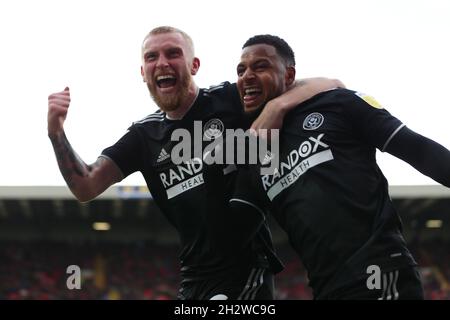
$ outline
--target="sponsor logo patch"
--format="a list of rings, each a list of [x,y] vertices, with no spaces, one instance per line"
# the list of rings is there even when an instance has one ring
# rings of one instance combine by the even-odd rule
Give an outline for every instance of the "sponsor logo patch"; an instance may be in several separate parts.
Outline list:
[[[273,173],[261,176],[261,180],[268,197],[271,201],[278,195],[286,189],[293,185],[304,174],[309,170],[323,163],[330,161],[334,159],[333,155],[328,144],[322,141],[324,135],[323,133],[315,137],[311,136],[306,140],[301,143],[298,147],[290,151],[280,163],[279,168],[276,168]]]
[[[355,92],[356,95],[362,99],[371,106],[378,109],[383,109],[382,105],[374,98],[371,96],[364,93],[359,92]]]

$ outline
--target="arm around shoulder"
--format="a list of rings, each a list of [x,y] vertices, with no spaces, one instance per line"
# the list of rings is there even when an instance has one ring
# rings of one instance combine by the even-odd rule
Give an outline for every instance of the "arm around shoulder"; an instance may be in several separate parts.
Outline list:
[[[265,134],[264,129],[268,130],[275,129],[280,129],[282,126],[284,118],[287,113],[295,108],[300,104],[320,93],[329,90],[337,88],[345,88],[345,86],[340,80],[321,77],[314,78],[307,78],[295,81],[288,90],[281,95],[268,102],[260,115],[252,124],[251,128],[257,132],[260,136]]]

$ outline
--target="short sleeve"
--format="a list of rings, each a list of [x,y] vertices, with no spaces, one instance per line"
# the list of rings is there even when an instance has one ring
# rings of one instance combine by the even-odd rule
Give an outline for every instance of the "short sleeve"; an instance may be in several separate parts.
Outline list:
[[[131,126],[125,134],[113,145],[107,148],[102,151],[101,155],[110,159],[117,165],[122,172],[124,177],[128,176],[134,172],[139,171],[141,167],[140,163],[142,158],[141,153],[140,141],[139,136],[134,127],[135,126]]]

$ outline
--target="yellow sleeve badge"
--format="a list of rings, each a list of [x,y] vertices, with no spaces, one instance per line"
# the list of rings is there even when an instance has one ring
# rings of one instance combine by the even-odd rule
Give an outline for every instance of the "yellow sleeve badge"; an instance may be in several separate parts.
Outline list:
[[[383,109],[383,107],[376,99],[371,96],[368,95],[364,93],[359,92],[355,92],[356,95],[362,99],[367,103],[373,107],[379,109]]]

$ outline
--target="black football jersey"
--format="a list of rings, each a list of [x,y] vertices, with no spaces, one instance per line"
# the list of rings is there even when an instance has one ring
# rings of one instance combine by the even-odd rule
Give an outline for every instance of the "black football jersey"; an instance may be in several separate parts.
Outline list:
[[[275,218],[287,233],[290,241],[307,269],[311,286],[317,299],[357,279],[367,276],[367,268],[371,265],[377,265],[384,271],[416,263],[407,249],[401,231],[401,222],[388,193],[388,183],[376,162],[376,148],[384,150],[396,133],[403,128],[403,124],[384,109],[370,96],[345,89],[337,89],[322,93],[303,103],[287,115],[280,135],[279,152],[270,154],[272,158],[279,154],[279,165],[272,174],[262,175],[258,172],[253,176],[259,183],[270,202],[270,206]]]
[[[251,266],[268,267],[267,254],[274,254],[269,231],[266,226],[261,230],[264,240],[257,236],[249,247],[237,252],[233,257],[225,256],[213,247],[208,239],[208,232],[204,218],[207,213],[205,193],[205,184],[203,178],[203,153],[197,149],[200,144],[203,148],[220,135],[225,135],[225,130],[242,127],[242,108],[235,84],[223,83],[221,85],[207,89],[200,89],[196,100],[182,120],[169,120],[163,111],[158,111],[140,121],[135,122],[117,143],[103,151],[102,155],[112,159],[122,171],[125,177],[138,170],[143,174],[152,196],[163,213],[179,233],[181,244],[180,261],[183,281],[204,279],[221,276]],[[175,164],[172,151],[180,146],[180,142],[185,138],[184,134],[188,134],[191,140],[190,153],[181,163]],[[227,179],[233,179],[235,174],[224,169]],[[179,134],[176,142],[171,137],[173,132]],[[186,157],[187,151],[176,153]]]

